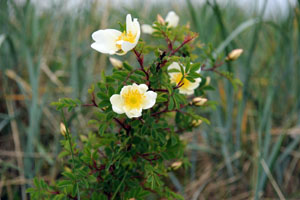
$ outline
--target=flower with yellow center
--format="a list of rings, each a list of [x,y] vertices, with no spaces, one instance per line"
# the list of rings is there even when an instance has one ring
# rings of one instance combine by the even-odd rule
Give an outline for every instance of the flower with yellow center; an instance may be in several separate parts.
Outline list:
[[[129,13],[126,17],[126,29],[123,33],[117,30],[113,29],[109,29],[99,30],[93,33],[92,37],[95,42],[91,45],[92,48],[102,53],[111,54],[123,55],[134,48],[137,44],[140,37],[140,25],[136,17],[132,21],[132,17]]]
[[[170,72],[169,74],[171,82],[171,83],[175,83],[177,85],[181,85],[183,86],[179,87],[179,93],[187,95],[191,95],[194,94],[194,90],[198,87],[201,81],[201,78],[197,78],[193,80],[195,80],[195,82],[192,82],[185,78],[182,79],[182,73],[180,72]],[[168,70],[175,69],[179,70],[180,71],[180,67],[178,63],[177,62],[173,62],[170,66],[169,64]],[[196,72],[199,73],[200,73],[201,69],[200,69]],[[183,67],[185,71],[185,66],[183,66]]]
[[[123,114],[124,113],[130,118],[136,117],[140,117],[142,114],[142,110],[144,109],[148,109],[154,106],[158,94],[152,91],[146,91],[148,90],[148,86],[144,84],[142,84],[138,85],[134,83],[133,85],[124,86],[121,90],[120,94],[115,94],[111,96],[110,101],[111,102],[113,111],[119,114]]]

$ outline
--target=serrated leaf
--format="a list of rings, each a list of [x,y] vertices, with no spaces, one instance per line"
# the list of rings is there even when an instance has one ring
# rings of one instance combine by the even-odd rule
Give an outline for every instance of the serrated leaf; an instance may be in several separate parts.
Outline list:
[[[173,68],[173,69],[168,70],[168,73],[172,73],[181,72],[180,70],[176,69]]]
[[[174,104],[175,106],[174,101],[174,99],[172,98],[169,99],[168,110],[173,110],[174,108]]]
[[[60,187],[66,187],[72,185],[73,185],[73,181],[69,180],[62,180],[58,182],[57,186]]]
[[[134,73],[141,76],[145,76],[145,73],[144,72],[139,70],[135,70]]]
[[[123,67],[129,71],[132,71],[133,69],[134,68],[127,63],[128,62],[123,62]]]

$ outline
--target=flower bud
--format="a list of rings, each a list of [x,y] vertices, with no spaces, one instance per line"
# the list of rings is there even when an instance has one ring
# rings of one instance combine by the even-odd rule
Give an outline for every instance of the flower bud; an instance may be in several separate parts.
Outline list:
[[[123,63],[119,60],[115,58],[111,57],[109,57],[109,59],[111,63],[113,66],[114,67],[117,69],[122,69],[123,67]]]
[[[199,126],[202,122],[202,120],[198,119],[200,120],[194,120],[192,121],[192,125],[195,127]]]
[[[128,200],[137,200],[135,198],[131,198]]]
[[[206,76],[206,80],[205,84],[206,86],[210,84],[211,80],[212,79],[208,76],[207,78]]]
[[[163,25],[165,24],[165,21],[162,16],[158,14],[157,17],[158,24],[159,23]]]
[[[200,97],[195,97],[192,101],[192,103],[196,106],[201,106],[205,104],[208,100],[208,99]]]
[[[151,34],[155,31],[154,30],[151,25],[147,24],[143,24],[141,27],[143,33],[147,34]]]
[[[71,173],[72,171],[73,170],[68,167],[66,165],[64,168],[65,171]]]
[[[182,163],[181,161],[177,161],[173,163],[172,163],[171,167],[175,170],[176,170],[181,167]]]
[[[66,134],[66,128],[64,124],[65,123],[60,123],[60,131],[63,136],[67,135]]]
[[[226,58],[227,61],[233,61],[239,58],[242,53],[243,53],[243,49],[235,49],[231,51]]]

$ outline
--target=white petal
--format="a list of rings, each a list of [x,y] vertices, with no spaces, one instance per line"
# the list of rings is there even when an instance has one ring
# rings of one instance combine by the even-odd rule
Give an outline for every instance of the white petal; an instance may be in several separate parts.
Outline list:
[[[168,70],[175,69],[180,70],[180,67],[178,63],[177,62],[173,62],[172,64],[168,66]]]
[[[151,34],[155,31],[154,30],[151,25],[147,24],[143,24],[141,27],[143,33],[147,34]]]
[[[124,86],[121,90],[120,94],[123,95],[125,92],[126,94],[128,90],[131,90],[132,86],[130,85],[126,85],[128,86]]]
[[[95,42],[90,46],[94,49],[102,53],[114,54],[118,49],[116,45],[116,41],[118,37],[122,34],[120,31],[112,29],[106,29],[104,30],[99,30],[93,33],[92,36],[92,37]]]
[[[133,34],[134,26],[132,20],[131,14],[127,14],[126,19],[126,32],[129,33],[131,31]]]
[[[123,114],[124,113],[123,106],[124,102],[123,104],[123,100],[121,96],[122,95],[119,95],[115,94],[111,96],[110,101],[111,102],[113,111],[119,114]]]
[[[148,90],[148,86],[145,84],[140,84],[138,87],[140,92],[143,93],[144,93]]]
[[[152,91],[149,91],[145,93],[146,99],[145,97],[145,102],[143,104],[143,109],[148,109],[154,106],[156,101],[157,95],[158,94]]]
[[[179,88],[179,93],[186,95],[190,95],[194,94],[194,90],[185,89],[183,88]]]
[[[128,118],[139,117],[142,115],[142,109],[132,109],[125,112],[125,114],[126,114]]]
[[[179,21],[179,17],[174,11],[170,11],[167,15],[165,21],[168,22],[168,26],[171,27],[175,27],[177,26]]]
[[[201,80],[201,78],[197,78],[196,80],[195,78],[195,82],[190,82],[190,84],[188,88],[186,89],[190,90],[194,90],[199,87]]]
[[[136,43],[131,43],[126,41],[122,41],[121,46],[122,50],[125,52],[127,52],[133,49],[136,45]]]

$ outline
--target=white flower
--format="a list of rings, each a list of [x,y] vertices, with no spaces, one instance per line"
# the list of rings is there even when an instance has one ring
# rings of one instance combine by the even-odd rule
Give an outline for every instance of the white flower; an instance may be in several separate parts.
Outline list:
[[[113,29],[109,29],[99,30],[93,33],[92,37],[95,42],[91,45],[92,48],[102,53],[123,55],[125,54],[136,46],[140,37],[140,25],[136,17],[132,21],[132,18],[130,14],[129,13],[126,17],[126,29],[123,33],[117,30]]]
[[[129,85],[125,86],[121,89],[120,96],[119,94],[115,94],[111,96],[110,101],[111,102],[113,111],[119,114],[123,114],[124,113],[130,118],[136,117],[140,117],[142,114],[142,110],[144,109],[148,109],[154,106],[158,94],[152,91],[147,91],[148,89],[147,85],[143,84],[138,85],[134,83],[133,85]]]
[[[166,22],[168,22],[168,27],[175,27],[177,26],[179,21],[179,17],[174,11],[170,11],[167,15],[165,19]]]
[[[179,22],[179,17],[174,11],[170,11],[170,13],[169,11],[164,21],[163,19],[162,19],[160,15],[158,15],[162,20],[162,22],[160,23],[168,22],[168,27],[177,27],[177,26]],[[152,26],[148,24],[143,24],[142,27],[142,32],[146,34],[151,34],[155,31],[154,30],[152,27],[156,25],[153,24]]]
[[[141,27],[143,33],[147,34],[151,34],[155,31],[154,30],[151,25],[147,24],[143,24]]]
[[[195,82],[192,82],[184,78],[182,82],[180,82],[184,84],[180,87],[179,88],[179,93],[187,95],[191,95],[195,92],[194,91],[199,85],[201,81],[201,78],[197,78],[193,80],[195,80]],[[177,85],[178,85],[182,78],[182,73],[180,72],[173,72],[169,73],[169,74],[171,82],[176,84]],[[178,63],[177,62],[173,62],[170,66],[169,64],[168,70],[175,69],[181,70],[180,69],[180,67]],[[200,73],[201,69],[200,69],[196,72],[199,73]],[[185,66],[182,67],[185,69]]]

